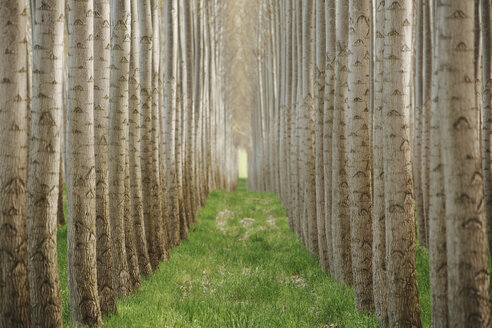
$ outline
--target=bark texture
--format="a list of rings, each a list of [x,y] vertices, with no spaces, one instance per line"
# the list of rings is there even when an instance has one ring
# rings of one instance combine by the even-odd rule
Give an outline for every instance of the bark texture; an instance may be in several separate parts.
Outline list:
[[[103,315],[116,311],[116,306],[113,287],[112,255],[109,214],[109,187],[108,164],[108,134],[110,75],[110,58],[111,54],[110,43],[110,22],[111,12],[109,0],[94,1],[94,122],[95,159],[96,171],[96,222],[97,254],[97,273],[98,289],[101,311]]]
[[[476,35],[474,19],[475,1],[466,1],[450,0],[439,3],[437,9],[437,41],[438,53],[436,65],[438,70],[439,92],[439,109],[441,121],[442,153],[445,193],[448,288],[448,302],[449,322],[452,327],[490,327],[489,292],[489,279],[485,230],[483,183],[479,142],[478,102],[475,93],[474,67],[475,63],[474,43]]]
[[[411,92],[410,87],[412,63],[412,46],[413,2],[408,0],[385,2],[384,57],[383,115],[384,155],[384,183],[386,230],[387,278],[387,292],[389,326],[396,327],[422,326],[418,301],[416,269],[416,257],[414,203],[412,176],[412,156],[410,127],[411,123]]]
[[[375,22],[374,26],[375,34],[374,89],[374,94],[373,155],[373,252],[373,280],[374,300],[376,316],[380,325],[384,327],[388,326],[387,295],[386,236],[385,195],[383,153],[383,146],[384,142],[383,133],[383,101],[384,55],[384,33],[385,1],[381,0],[377,2],[375,10]]]
[[[140,272],[145,276],[150,275],[152,270],[148,253],[144,221],[142,181],[140,156],[141,132],[141,121],[140,74],[140,67],[139,54],[140,46],[139,39],[140,35],[138,17],[138,0],[131,0],[132,20],[132,30],[130,64],[129,97],[129,141],[131,204],[131,217],[133,221],[133,227],[135,235],[135,242]]]
[[[349,191],[347,165],[348,161],[347,146],[347,126],[348,66],[348,2],[344,0],[337,1],[336,13],[337,25],[336,31],[337,47],[337,53],[335,65],[335,91],[333,125],[332,152],[332,227],[333,253],[333,263],[335,267],[335,277],[339,280],[347,284],[352,284],[353,276],[352,271],[350,225]]]
[[[348,43],[349,47],[348,64],[350,68],[348,75],[348,167],[350,198],[350,222],[352,266],[356,308],[360,310],[369,310],[374,308],[372,276],[372,204],[371,183],[371,152],[369,140],[369,37],[370,25],[369,2],[361,0],[351,0],[349,4],[349,30]]]
[[[96,238],[96,176],[94,150],[94,102],[93,57],[93,3],[89,1],[85,2],[70,0],[68,4],[69,10],[69,42],[68,49],[69,53],[68,70],[68,154],[69,158],[68,201],[68,263],[69,295],[71,320],[74,325],[100,325],[102,321],[97,287]]]
[[[318,244],[320,261],[321,267],[325,270],[329,270],[329,262],[327,244],[325,220],[325,197],[324,171],[323,133],[324,121],[325,73],[326,59],[326,40],[325,35],[326,31],[325,22],[325,0],[316,0],[316,45],[315,94],[315,104],[316,124],[315,128],[316,162],[316,214],[318,237]]]
[[[139,0],[138,5],[138,13],[140,28],[140,56],[141,116],[141,160],[142,176],[143,204],[145,228],[149,256],[153,270],[157,268],[159,263],[159,257],[157,248],[156,231],[156,223],[157,217],[154,211],[154,203],[152,191],[153,182],[152,167],[152,93],[152,21],[151,0]]]
[[[32,325],[36,327],[62,327],[62,318],[58,270],[56,237],[58,221],[58,195],[64,191],[59,189],[62,116],[63,100],[62,95],[64,36],[64,3],[59,0],[52,1],[35,1],[33,11],[33,81],[33,95],[31,109],[31,125],[29,147],[29,161],[27,187],[28,193],[27,202],[28,266]]]
[[[5,328],[30,326],[30,311],[28,281],[28,267],[26,227],[25,217],[26,213],[27,160],[28,144],[28,74],[26,26],[28,17],[28,8],[25,1],[19,0],[10,0],[3,3],[0,7],[0,19],[3,23],[0,28],[1,37],[0,42],[2,49],[0,53],[0,119],[2,126],[0,137],[0,165],[2,173],[0,177],[0,308],[0,327]]]
[[[128,144],[128,114],[129,66],[131,39],[131,15],[130,0],[111,0],[111,58],[109,132],[109,201],[113,263],[113,285],[116,297],[126,297],[131,291],[131,284],[126,251],[125,230],[125,211],[126,207],[125,190],[126,168],[126,148]]]

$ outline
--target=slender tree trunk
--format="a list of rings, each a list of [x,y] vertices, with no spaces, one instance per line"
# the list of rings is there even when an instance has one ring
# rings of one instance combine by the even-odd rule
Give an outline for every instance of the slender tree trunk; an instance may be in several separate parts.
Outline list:
[[[186,235],[187,225],[185,206],[183,178],[183,128],[183,106],[182,102],[183,98],[181,77],[182,75],[182,66],[181,59],[182,55],[180,51],[179,59],[180,68],[177,81],[179,81],[177,85],[176,113],[175,136],[176,173],[177,193],[179,208],[179,240],[181,240],[182,236]],[[178,29],[178,20],[176,20],[176,26]],[[178,44],[182,41],[178,41]]]
[[[187,159],[185,163],[187,174],[190,201],[190,210],[189,225],[196,220],[196,192],[195,194],[196,183],[194,171],[195,165],[195,150],[194,146],[195,140],[195,122],[197,118],[195,111],[193,84],[193,57],[196,56],[196,48],[193,52],[193,38],[198,37],[193,34],[192,17],[192,5],[190,1],[184,1],[183,11],[184,19],[184,25],[185,45],[186,51],[185,55],[186,71],[186,88],[187,106],[186,108],[188,117],[187,126],[187,140],[186,147]]]
[[[315,130],[314,93],[314,80],[313,82],[314,68],[313,56],[314,48],[314,0],[305,0],[303,3],[303,12],[302,23],[303,27],[302,40],[302,65],[303,69],[302,74],[302,115],[303,139],[304,175],[306,191],[305,205],[307,209],[308,246],[311,253],[319,255],[318,240],[318,232],[316,218],[316,172],[315,143]]]
[[[429,235],[433,237],[429,239],[430,280],[431,288],[431,304],[432,322],[434,327],[449,327],[448,314],[448,301],[447,292],[448,288],[447,284],[448,280],[447,275],[446,218],[445,199],[443,167],[441,149],[440,118],[439,108],[440,104],[439,93],[440,84],[437,66],[435,66],[432,81],[432,97],[431,112],[429,116],[430,133],[429,138],[430,143],[429,162],[429,175],[430,183],[428,205],[429,231]],[[427,0],[424,5],[424,13],[430,14],[430,5]],[[438,55],[437,49],[425,56],[433,56],[433,59],[437,61]]]
[[[417,215],[417,223],[419,244],[427,248],[428,246],[426,227],[426,220],[424,208],[423,176],[421,160],[423,160],[422,155],[423,151],[424,137],[423,122],[424,124],[423,99],[423,68],[424,54],[423,50],[424,28],[423,0],[418,0],[416,13],[413,15],[417,16],[416,33],[415,77],[414,104],[415,111],[414,114],[413,163],[414,191],[416,203]]]
[[[162,218],[165,237],[165,247],[169,256],[169,249],[171,246],[172,239],[171,234],[169,204],[168,173],[166,155],[167,144],[168,140],[166,136],[165,125],[165,106],[166,102],[164,98],[164,94],[165,80],[164,76],[166,67],[165,62],[166,58],[165,57],[166,43],[167,43],[165,27],[165,15],[164,6],[159,5],[159,18],[158,22],[159,26],[159,33],[161,40],[159,44],[159,61],[158,84],[159,111],[158,115],[159,129],[159,166],[161,182],[162,200]]]
[[[130,0],[113,0],[111,4],[111,66],[110,87],[109,138],[109,213],[111,229],[111,235],[113,262],[113,281],[116,297],[126,297],[131,291],[131,285],[126,251],[125,230],[125,206],[126,150],[128,143],[128,86],[130,53],[131,13]]]
[[[59,194],[58,192],[57,215],[57,221],[59,226],[65,225],[66,223],[64,208],[64,199],[63,195],[64,185],[64,177],[63,160],[64,162],[63,153],[63,114],[62,112],[61,132],[60,141],[61,139],[60,145],[59,176],[58,186]]]
[[[329,270],[329,262],[327,244],[325,220],[325,202],[324,168],[323,136],[324,118],[325,77],[326,52],[325,0],[316,0],[316,30],[317,34],[316,47],[315,93],[316,127],[316,157],[315,161],[316,167],[316,212],[319,254],[321,266],[325,271]]]
[[[139,36],[138,31],[134,31],[133,27],[138,25],[138,11],[136,0],[130,0],[130,8],[131,12],[130,23],[130,43],[129,64],[128,87],[128,118],[125,124],[126,131],[125,154],[125,181],[124,179],[125,195],[124,197],[125,201],[124,215],[125,227],[125,243],[130,280],[131,287],[132,291],[138,289],[141,284],[141,277],[136,246],[134,225],[136,221],[133,215],[133,196],[134,190],[131,189],[132,183],[134,179],[131,177],[133,168],[134,161],[129,158],[135,154],[130,154],[131,145],[130,140],[132,132],[130,130],[130,118],[136,108],[138,110],[139,103],[134,101],[134,94],[140,90],[136,86],[137,81],[134,77],[139,75],[138,68],[138,57],[135,52],[138,48],[137,41]],[[137,12],[133,12],[135,8]]]
[[[302,14],[303,12],[302,1],[298,6],[296,13],[297,27],[297,45],[298,49],[297,58],[297,77],[296,100],[296,149],[298,154],[303,152],[303,141],[302,110],[301,106],[302,100],[302,89],[303,83],[302,79],[303,73],[302,57],[303,25]],[[304,181],[304,174],[303,169],[304,159],[297,155],[297,179],[298,191],[297,200],[299,229],[299,235],[304,246],[308,246],[307,231],[308,231],[307,220],[305,216],[305,207],[304,200],[305,196]],[[263,153],[261,157],[265,157]]]
[[[152,49],[153,45],[152,34],[152,9],[150,0],[138,0],[138,12],[140,28],[140,57],[141,116],[141,163],[142,175],[143,205],[145,228],[149,258],[153,269],[156,269],[159,265],[159,256],[157,246],[156,234],[158,217],[155,211],[154,200],[152,190],[153,184],[152,143]]]
[[[432,64],[433,59],[432,50],[433,44],[432,40],[433,36],[433,32],[431,19],[430,0],[423,0],[423,73],[422,98],[423,96],[422,113],[422,135],[421,158],[421,174],[423,194],[422,200],[424,209],[423,215],[425,219],[427,244],[430,244],[430,233],[428,228],[430,219],[430,180],[430,162],[431,142],[430,138],[431,128],[432,82],[432,73],[433,75]]]
[[[348,64],[350,68],[348,75],[348,167],[350,198],[350,223],[353,277],[354,284],[356,308],[360,310],[369,310],[374,308],[372,274],[372,227],[371,162],[369,138],[369,59],[367,55],[369,51],[370,14],[368,1],[352,0],[349,3],[349,30],[348,43],[349,47]]]
[[[298,237],[300,235],[300,220],[298,202],[299,193],[298,186],[299,188],[298,171],[298,158],[297,145],[298,141],[297,136],[297,97],[298,75],[298,45],[297,21],[298,1],[292,0],[292,32],[291,30],[292,38],[292,59],[291,63],[292,67],[291,94],[292,98],[291,99],[290,113],[291,117],[291,171],[292,203],[293,211],[292,211],[294,230]]]
[[[337,43],[337,51],[335,75],[335,90],[332,145],[333,149],[332,170],[332,229],[333,251],[333,263],[335,267],[335,277],[339,280],[347,284],[351,284],[353,279],[352,275],[352,264],[350,242],[350,222],[349,191],[347,169],[348,156],[347,149],[347,132],[346,128],[347,124],[348,62],[348,2],[344,0],[339,0],[337,3],[336,13],[337,23],[336,35]]]
[[[0,164],[2,172],[0,176],[0,322],[0,327],[5,328],[30,326],[30,306],[29,302],[26,224],[25,218],[26,212],[26,201],[28,134],[28,74],[26,27],[28,16],[28,8],[25,1],[19,0],[7,0],[0,7],[0,21],[4,22],[0,28],[2,37],[0,41],[2,48],[0,59],[0,70],[2,85],[0,89],[0,121],[2,128],[0,135]]]
[[[486,213],[487,233],[489,249],[492,249],[492,174],[491,170],[492,164],[491,141],[492,125],[492,120],[491,111],[492,111],[491,98],[491,41],[490,0],[481,0],[481,2],[482,50],[483,65],[482,70],[483,89],[482,94],[482,129],[481,134],[482,150],[482,160],[484,187],[484,194],[486,205]]]
[[[141,119],[140,64],[140,26],[138,20],[138,0],[131,0],[131,9],[132,13],[131,24],[131,31],[132,35],[131,40],[130,68],[129,91],[129,154],[131,201],[131,217],[133,221],[133,228],[135,236],[135,240],[136,250],[140,272],[145,276],[150,275],[152,270],[148,253],[144,219],[143,202],[142,178],[140,157],[141,131]]]
[[[63,101],[62,94],[64,34],[64,20],[58,19],[64,15],[64,4],[59,0],[34,3],[33,32],[33,92],[29,149],[29,159],[27,183],[27,237],[28,265],[31,312],[31,324],[35,326],[47,326],[58,327],[62,326],[59,281],[57,263],[57,253],[56,236],[58,220],[58,194],[63,192],[59,190],[62,114]]]
[[[325,225],[327,242],[328,258],[330,265],[330,273],[335,276],[334,251],[333,245],[332,222],[332,160],[333,156],[332,149],[333,123],[334,106],[335,84],[335,70],[336,48],[336,0],[325,0],[326,22],[326,58],[324,108],[323,144],[324,158],[324,177],[325,217]]]
[[[184,150],[183,151],[183,189],[185,217],[185,225],[181,225],[181,239],[188,239],[188,226],[193,217],[192,198],[192,172],[191,168],[192,162],[192,130],[193,110],[191,81],[192,71],[191,62],[192,58],[191,39],[191,26],[189,26],[189,1],[184,0],[180,0],[178,20],[180,28],[180,40],[182,63],[182,73],[181,77],[182,85],[182,106],[184,111],[182,114],[183,119],[182,123],[183,129],[182,133],[184,134],[183,141]]]
[[[175,150],[177,174],[176,176],[177,184],[177,190],[179,205],[180,222],[179,225],[180,240],[187,235],[187,228],[188,230],[187,220],[185,192],[186,192],[183,174],[184,143],[183,100],[183,81],[181,77],[184,75],[183,68],[184,65],[183,60],[183,56],[182,45],[183,39],[181,34],[179,10],[180,10],[179,2],[177,0],[176,5],[176,17],[174,21],[176,28],[176,37],[178,49],[179,67],[179,73],[177,89],[176,112]]]
[[[124,217],[125,239],[125,245],[127,258],[129,277],[129,281],[130,287],[129,291],[130,293],[139,288],[141,284],[141,279],[136,248],[135,241],[135,234],[133,229],[134,225],[134,221],[132,215],[132,210],[130,184],[131,184],[130,173],[129,142],[125,144],[125,174],[124,185],[125,189],[124,200],[125,200],[124,207]],[[125,126],[129,128],[128,121]],[[129,132],[128,128],[126,132]]]
[[[165,100],[166,102],[165,111],[166,133],[165,138],[167,139],[166,146],[166,155],[168,172],[169,208],[171,228],[172,246],[178,246],[180,239],[179,230],[180,232],[179,200],[177,191],[176,170],[175,142],[176,124],[176,79],[177,67],[176,63],[177,55],[177,29],[175,24],[176,20],[176,12],[177,0],[165,1],[165,19],[167,36],[166,45],[165,93]]]
[[[68,207],[69,211],[68,238],[68,266],[70,313],[72,322],[76,325],[98,325],[102,323],[97,287],[96,236],[96,178],[94,150],[94,122],[93,43],[92,39],[93,29],[93,15],[86,14],[93,11],[93,3],[69,0],[69,38],[68,87],[70,91],[68,95],[68,149],[70,176],[68,180]]]
[[[383,135],[383,108],[384,50],[384,43],[385,35],[384,31],[385,21],[385,0],[379,0],[376,5],[375,12],[375,51],[374,55],[375,59],[374,64],[374,102],[373,161],[373,226],[373,279],[374,299],[376,316],[380,325],[383,327],[388,327],[387,293],[386,236],[385,195],[383,153],[384,136]]]
[[[385,212],[386,220],[387,291],[389,326],[394,327],[412,326],[421,327],[420,310],[418,302],[418,296],[416,276],[416,257],[414,204],[412,174],[410,125],[411,121],[411,97],[410,88],[412,61],[412,50],[413,2],[408,0],[398,2],[385,2],[384,73],[383,99],[384,169]]]
[[[292,109],[293,107],[292,86],[294,78],[293,73],[293,65],[294,61],[293,52],[293,13],[293,0],[288,0],[285,13],[286,19],[286,60],[285,67],[286,71],[285,92],[285,101],[286,105],[285,112],[285,146],[285,164],[286,168],[285,177],[286,198],[285,201],[287,205],[289,222],[290,227],[293,231],[295,227],[294,220],[294,211],[293,190],[292,173],[293,169],[292,158],[293,149],[292,130]]]
[[[475,38],[474,21],[475,1],[465,1],[451,0],[444,3],[439,3],[437,10],[437,45],[438,53],[436,65],[438,71],[439,91],[438,106],[440,114],[441,150],[444,174],[446,222],[448,289],[448,302],[449,322],[454,327],[490,327],[489,290],[489,282],[483,199],[483,185],[480,154],[476,91],[473,74],[476,56],[472,50]]]
[[[157,0],[151,0],[152,12],[152,87],[151,91],[152,103],[151,111],[152,131],[151,137],[152,139],[152,186],[153,208],[154,214],[156,239],[158,256],[160,261],[166,261],[168,258],[167,243],[167,232],[165,229],[163,219],[163,197],[160,174],[160,160],[159,149],[160,145],[159,106],[159,73],[160,57],[159,22],[159,5]]]
[[[97,267],[98,291],[101,310],[103,315],[116,311],[113,286],[112,256],[109,215],[108,146],[109,91],[110,87],[110,61],[111,51],[109,47],[110,41],[110,20],[111,12],[109,0],[94,1],[94,122],[95,159],[96,169],[96,211]]]

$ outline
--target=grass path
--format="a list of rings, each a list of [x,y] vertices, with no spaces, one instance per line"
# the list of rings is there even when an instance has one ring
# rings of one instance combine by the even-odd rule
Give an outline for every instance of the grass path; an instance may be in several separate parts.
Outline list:
[[[352,288],[338,284],[320,269],[318,261],[312,257],[290,231],[283,207],[274,194],[246,192],[244,180],[240,180],[239,187],[236,192],[214,191],[209,195],[206,205],[198,213],[198,223],[191,228],[189,241],[183,242],[180,247],[172,250],[170,260],[160,265],[160,270],[144,280],[141,288],[132,296],[118,301],[118,314],[104,318],[104,327],[283,327],[378,327],[374,315],[355,312]],[[66,227],[59,229],[59,259],[65,325],[69,323],[68,296],[66,281]],[[425,254],[418,254],[425,266]]]

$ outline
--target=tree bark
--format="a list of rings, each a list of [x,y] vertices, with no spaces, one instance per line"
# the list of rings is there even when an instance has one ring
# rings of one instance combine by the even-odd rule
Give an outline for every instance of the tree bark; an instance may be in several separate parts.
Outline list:
[[[410,87],[412,63],[412,48],[413,2],[409,0],[403,0],[399,2],[385,2],[384,73],[383,93],[384,177],[386,229],[387,277],[387,293],[389,326],[394,327],[422,326],[417,292],[415,229],[413,185],[412,181],[411,142],[410,126],[411,122],[411,93]]]
[[[335,70],[336,48],[336,0],[325,0],[326,22],[326,51],[324,109],[323,143],[324,161],[324,177],[325,217],[325,225],[327,242],[328,258],[330,265],[330,272],[334,277],[335,273],[333,240],[332,227],[332,161],[333,155],[332,148],[334,104],[335,86]]]
[[[130,117],[139,113],[139,102],[135,102],[135,95],[140,92],[137,80],[139,76],[138,67],[139,62],[138,51],[139,46],[137,42],[139,35],[138,31],[132,28],[138,25],[138,6],[135,0],[130,0],[131,20],[131,25],[129,63],[128,90],[128,119],[125,125],[128,131],[125,147],[125,179],[124,183],[125,191],[125,207],[124,211],[125,231],[125,244],[132,291],[138,289],[141,284],[141,277],[138,254],[136,244],[136,232],[134,228],[138,219],[134,215],[134,194],[138,193],[138,189],[132,187],[135,180],[134,173],[134,165],[135,159],[130,157],[136,156],[134,153],[130,154],[136,143],[132,135],[133,133],[130,129]],[[133,141],[133,145],[129,144]]]
[[[414,106],[415,109],[414,114],[413,163],[414,191],[417,213],[418,243],[424,247],[428,247],[426,224],[427,219],[425,215],[424,206],[423,175],[422,166],[424,143],[424,131],[423,126],[424,122],[423,99],[423,68],[424,54],[423,50],[424,36],[424,27],[423,0],[418,0],[416,7],[417,22],[415,32],[416,45],[415,66],[415,75]]]
[[[58,221],[58,194],[64,192],[59,189],[62,116],[63,100],[62,95],[64,36],[64,3],[59,0],[34,2],[33,14],[33,92],[29,149],[29,159],[27,183],[27,243],[31,314],[31,325],[36,326],[61,327],[62,321],[57,256],[56,236]]]
[[[98,289],[101,311],[103,315],[117,311],[114,297],[113,282],[112,256],[109,215],[108,142],[109,97],[110,81],[110,58],[111,54],[110,43],[110,20],[111,12],[109,0],[94,1],[94,119],[95,123],[94,128],[96,174],[96,205],[97,273]]]
[[[443,90],[439,90],[439,78],[437,66],[434,67],[432,82],[432,97],[431,110],[429,124],[430,131],[429,139],[430,143],[429,156],[429,171],[428,176],[430,180],[429,187],[428,211],[429,225],[429,235],[433,237],[429,239],[429,250],[432,322],[434,327],[449,327],[448,313],[447,282],[447,274],[446,219],[444,180],[441,147],[440,122],[440,102],[439,93]],[[430,60],[434,59],[436,62],[438,57],[438,49],[435,49],[433,53],[425,55],[434,56]],[[430,5],[427,0],[424,9],[429,15]]]
[[[144,219],[141,162],[140,163],[141,155],[140,149],[141,139],[141,119],[140,64],[140,39],[140,26],[138,20],[139,16],[138,7],[138,0],[131,0],[132,19],[131,32],[132,30],[130,64],[129,97],[129,140],[131,203],[131,217],[133,220],[133,227],[135,235],[135,241],[139,267],[141,274],[147,276],[152,273],[152,269],[148,253]]]
[[[28,134],[28,74],[26,26],[28,17],[28,8],[25,1],[17,0],[9,0],[0,5],[0,21],[4,22],[0,29],[2,37],[0,41],[2,48],[0,59],[0,70],[2,85],[0,89],[0,122],[2,126],[0,137],[0,164],[2,172],[0,178],[0,325],[3,328],[30,326],[30,309],[28,283],[28,266],[26,224],[25,218],[26,212],[26,201]]]
[[[69,33],[68,90],[68,152],[69,162],[68,197],[68,214],[70,219],[68,225],[68,261],[69,297],[71,321],[75,325],[98,325],[102,323],[97,287],[96,234],[96,178],[94,150],[94,112],[93,47],[93,5],[91,1],[84,2],[69,0]]]
[[[347,149],[347,123],[348,63],[348,2],[344,0],[338,0],[336,9],[337,29],[336,27],[337,50],[335,73],[335,91],[333,125],[332,152],[332,227],[333,253],[333,263],[335,267],[335,278],[347,284],[352,284],[353,279],[350,240],[350,222],[349,191],[347,169],[348,158]]]
[[[369,2],[361,0],[350,0],[349,7],[348,64],[350,68],[348,75],[348,168],[350,198],[350,222],[352,266],[356,308],[360,310],[370,310],[374,308],[372,274],[372,225],[371,162],[369,136],[369,48],[370,17]]]
[[[483,60],[482,75],[483,84],[482,99],[482,129],[481,134],[482,150],[482,159],[484,190],[484,194],[486,206],[486,220],[488,244],[490,250],[492,246],[492,174],[491,170],[492,164],[491,141],[492,125],[492,118],[491,113],[492,109],[491,98],[491,34],[490,9],[490,0],[481,0],[481,5],[482,47],[482,56]]]
[[[310,252],[317,255],[319,254],[317,225],[316,216],[316,173],[315,144],[315,130],[314,93],[314,83],[313,79],[314,73],[314,64],[313,60],[314,46],[314,0],[305,0],[303,3],[303,13],[302,26],[303,30],[302,37],[302,105],[301,114],[302,119],[301,124],[303,131],[303,152],[305,191],[305,202],[307,217],[304,218],[307,220],[307,242]]]
[[[164,225],[163,218],[163,194],[161,185],[160,170],[160,157],[159,153],[160,145],[160,135],[159,115],[160,111],[159,104],[159,73],[160,57],[159,22],[159,3],[155,0],[151,0],[152,32],[152,74],[151,97],[152,101],[151,112],[151,128],[152,132],[151,136],[152,154],[152,186],[153,208],[155,227],[157,249],[159,261],[165,261],[168,259],[167,243],[167,232]]]
[[[375,10],[375,23],[374,84],[374,102],[373,161],[373,226],[373,282],[375,309],[376,314],[379,324],[383,327],[388,327],[387,290],[386,241],[385,193],[384,176],[383,151],[384,138],[383,133],[383,105],[384,55],[385,51],[384,46],[385,32],[384,34],[385,19],[385,1],[381,0],[377,2]]]
[[[128,143],[128,89],[130,50],[131,18],[130,0],[112,0],[111,5],[111,58],[109,132],[109,213],[111,229],[111,235],[113,262],[113,280],[115,295],[119,297],[126,297],[131,291],[131,287],[125,240],[125,208],[126,150]]]
[[[159,256],[157,248],[156,232],[157,226],[157,216],[154,212],[153,184],[152,143],[152,48],[153,44],[152,35],[152,9],[150,0],[138,0],[138,12],[140,28],[140,62],[141,110],[141,161],[142,175],[143,205],[145,228],[149,258],[154,271],[159,265]]]
[[[63,153],[63,113],[62,118],[61,126],[62,124],[61,135],[60,139],[61,139],[60,145],[59,176],[58,189],[59,191],[58,196],[57,213],[57,217],[58,225],[61,226],[66,224],[65,214],[64,209],[64,198],[63,194],[64,188],[64,177],[63,160],[64,162]]]
[[[325,78],[326,54],[325,0],[316,0],[316,30],[317,36],[316,40],[317,48],[316,46],[315,95],[316,129],[315,132],[316,157],[315,161],[316,167],[316,214],[320,263],[324,271],[329,271],[329,262],[327,244],[325,220],[325,204],[324,164],[323,139],[324,117]]]
[[[165,108],[166,135],[165,133],[166,143],[166,156],[168,172],[169,210],[171,227],[172,245],[177,247],[180,242],[180,227],[179,200],[177,191],[176,170],[175,142],[176,124],[176,81],[177,67],[176,63],[177,55],[177,41],[176,12],[177,0],[165,1],[165,17],[167,37],[166,38],[166,58],[165,81],[165,98],[166,104]]]
[[[445,192],[447,264],[448,280],[448,302],[449,321],[452,327],[490,327],[489,290],[489,279],[485,228],[483,184],[480,153],[478,103],[477,104],[474,76],[475,55],[473,51],[475,38],[474,19],[475,1],[463,1],[451,0],[437,4],[437,41],[438,53],[436,65],[438,70],[439,88],[439,110],[441,121],[440,130]]]

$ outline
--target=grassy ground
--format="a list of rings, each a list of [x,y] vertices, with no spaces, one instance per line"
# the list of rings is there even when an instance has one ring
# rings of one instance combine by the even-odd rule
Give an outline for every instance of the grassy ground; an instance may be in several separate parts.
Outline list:
[[[206,206],[200,210],[198,223],[192,227],[189,240],[176,249],[172,250],[170,261],[161,264],[160,270],[145,280],[140,290],[130,297],[118,301],[118,314],[104,318],[104,327],[319,327],[377,327],[374,314],[358,313],[354,310],[353,289],[337,283],[321,270],[316,259],[310,256],[290,231],[283,207],[274,194],[246,192],[244,180],[240,180],[238,192],[213,191],[208,198]],[[419,249],[418,256],[420,298],[425,326],[430,326],[430,308],[428,266],[428,258],[425,250]],[[66,271],[66,227],[61,227],[58,237],[64,324],[69,324],[68,297]]]

